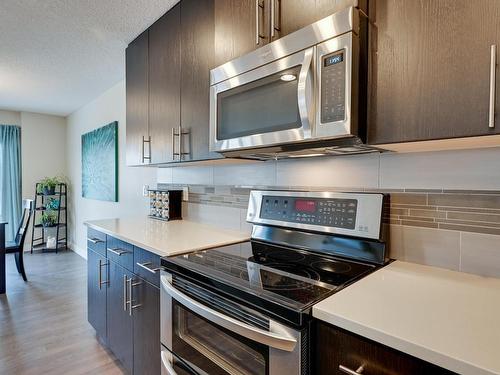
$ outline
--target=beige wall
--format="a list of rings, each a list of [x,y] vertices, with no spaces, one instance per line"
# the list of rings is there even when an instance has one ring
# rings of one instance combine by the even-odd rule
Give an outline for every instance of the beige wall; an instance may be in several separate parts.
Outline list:
[[[5,110],[0,110],[0,124],[7,125],[20,125],[21,120],[20,117],[20,112],[11,111]]]
[[[66,120],[64,117],[24,112],[0,110],[0,124],[11,125],[21,126],[22,169],[22,198],[28,198],[33,199],[35,191],[35,184],[44,177],[49,176],[63,176],[66,172]],[[30,248],[31,238],[31,227],[25,245],[25,249]]]
[[[91,102],[67,117],[67,134],[66,139],[67,151],[67,174],[71,182],[69,200],[69,233],[70,247],[81,256],[86,257],[86,229],[83,223],[87,220],[125,216],[139,216],[147,214],[147,203],[142,196],[142,185],[155,183],[156,177],[156,170],[152,168],[133,168],[125,166],[125,154],[126,150],[125,143],[125,82],[122,81]],[[118,121],[119,127],[119,202],[106,202],[82,198],[81,181],[81,135],[87,132],[114,121]]]
[[[21,121],[22,163],[23,168],[22,175],[23,186],[22,191],[23,198],[33,198],[35,191],[35,183],[45,177],[49,176],[64,176],[66,173],[66,119],[59,116],[21,112],[20,117]]]

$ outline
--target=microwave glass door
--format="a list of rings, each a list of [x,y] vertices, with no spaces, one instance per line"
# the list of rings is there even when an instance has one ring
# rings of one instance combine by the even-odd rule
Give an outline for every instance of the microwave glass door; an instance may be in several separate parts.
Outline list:
[[[222,328],[210,322],[174,301],[173,305],[172,334],[172,352],[182,358],[207,374],[216,375],[264,375],[268,373],[267,368],[269,350],[267,346],[249,340]]]
[[[298,106],[297,90],[300,65],[292,68],[222,92],[217,97],[217,139],[224,140],[257,134],[268,133],[285,130],[301,128],[301,123]]]
[[[314,48],[309,48],[255,69],[241,74],[212,86],[210,94],[210,136],[211,142],[210,147],[212,151],[224,151],[273,145],[289,142],[308,139],[311,135],[311,116],[314,116],[313,99],[313,62]]]

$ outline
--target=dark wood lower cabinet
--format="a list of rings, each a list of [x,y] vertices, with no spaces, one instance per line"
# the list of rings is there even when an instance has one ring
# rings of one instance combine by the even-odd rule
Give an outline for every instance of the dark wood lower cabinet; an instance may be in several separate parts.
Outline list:
[[[129,313],[128,306],[123,305],[129,297],[127,291],[128,287],[126,280],[133,278],[133,274],[114,262],[110,261],[109,268],[109,281],[107,293],[106,315],[107,317],[107,342],[111,350],[120,361],[125,369],[131,374],[133,370],[133,320]]]
[[[142,375],[157,375],[161,374],[160,313],[160,301],[159,276],[143,269],[138,264],[148,263],[159,264],[159,256],[112,238],[94,230],[89,230],[88,237],[92,239],[100,239],[104,252],[100,254],[88,247],[88,321],[94,327],[97,335],[120,361],[124,370],[129,374]],[[106,257],[106,247],[117,248],[122,251],[127,250],[121,257],[115,256],[111,258]],[[140,272],[149,272],[144,275]],[[144,276],[140,277],[136,272]],[[147,277],[151,282],[146,281]]]
[[[89,249],[88,250],[88,260],[87,264],[88,274],[87,281],[88,303],[88,321],[94,328],[98,336],[104,341],[106,341],[106,298],[107,286],[105,283],[108,279],[108,270],[106,262],[106,258]]]
[[[329,375],[336,374],[343,375],[347,374],[339,369],[340,365],[355,371],[363,365],[363,374],[378,375],[450,375],[454,373],[370,340],[320,321],[315,321],[313,325],[313,362],[315,366],[312,373],[319,375]]]
[[[134,374],[149,375],[157,375],[161,373],[160,358],[161,349],[160,340],[160,292],[158,288],[141,279],[136,278],[136,282],[141,283],[133,288],[133,302],[139,306],[133,310],[134,352]]]

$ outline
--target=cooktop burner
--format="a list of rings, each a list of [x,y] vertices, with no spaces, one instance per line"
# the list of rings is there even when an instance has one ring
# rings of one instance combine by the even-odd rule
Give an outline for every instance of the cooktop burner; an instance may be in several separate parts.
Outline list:
[[[172,264],[205,276],[212,280],[229,284],[263,298],[298,309],[302,309],[322,299],[341,287],[369,271],[373,270],[374,266],[367,264],[332,258],[327,256],[257,241],[250,241],[244,243],[168,258],[165,265]]]
[[[305,257],[304,255],[298,252],[292,252],[283,250],[279,250],[277,251],[272,251],[266,256],[269,258],[280,261],[288,261],[286,262],[295,261],[300,261],[306,258]]]
[[[349,272],[352,268],[348,263],[331,260],[326,260],[328,261],[321,261],[313,262],[311,265],[312,267],[320,270],[321,271],[335,273],[344,273]]]

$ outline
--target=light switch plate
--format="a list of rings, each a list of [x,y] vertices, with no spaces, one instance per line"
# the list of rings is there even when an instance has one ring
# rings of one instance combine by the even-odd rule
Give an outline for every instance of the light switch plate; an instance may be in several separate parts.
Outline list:
[[[148,195],[149,185],[143,185],[142,195],[145,197],[148,197],[149,193]]]
[[[189,197],[189,190],[188,186],[184,186],[186,187],[183,187],[183,201],[188,201]]]

